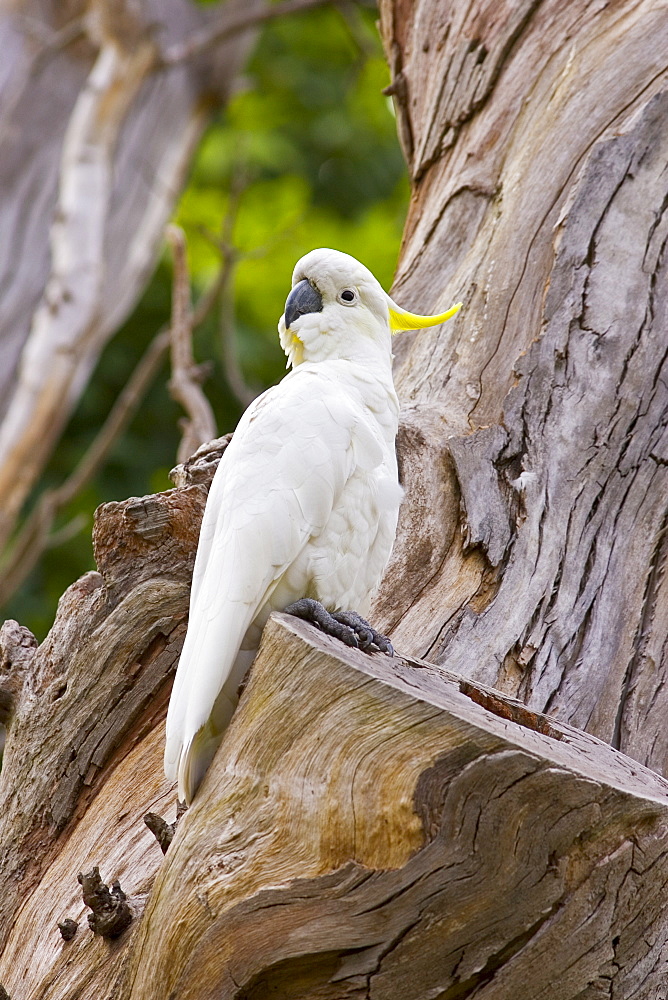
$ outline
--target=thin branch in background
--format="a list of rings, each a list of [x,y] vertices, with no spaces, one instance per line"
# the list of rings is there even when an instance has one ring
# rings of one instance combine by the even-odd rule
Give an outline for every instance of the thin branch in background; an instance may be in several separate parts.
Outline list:
[[[231,180],[228,206],[222,222],[220,237],[204,226],[197,226],[199,232],[220,254],[222,262],[216,283],[216,295],[219,302],[219,324],[224,372],[227,383],[238,402],[245,408],[257,397],[262,388],[246,381],[239,359],[233,286],[234,273],[239,262],[262,258],[276,245],[287,238],[294,227],[303,221],[303,215],[291,226],[274,235],[272,239],[252,250],[242,251],[233,243],[233,232],[242,198],[248,184],[248,174],[243,165],[237,163]]]
[[[190,299],[190,280],[187,263],[185,234],[179,226],[169,225],[166,231],[167,238],[172,250],[173,260],[172,316],[171,323],[171,353],[172,375],[168,384],[169,391],[173,398],[181,404],[187,415],[181,422],[182,436],[177,452],[177,463],[184,463],[201,444],[217,436],[216,424],[212,409],[201,387],[201,383],[208,373],[208,366],[199,366],[195,363],[192,348],[193,317]]]
[[[60,51],[66,47],[72,42],[86,36],[86,18],[82,16],[73,18],[61,28],[54,31],[37,19],[24,14],[19,14],[17,18],[18,25],[23,28],[25,35],[43,46],[38,54],[38,58]]]
[[[358,56],[355,62],[354,67],[358,72],[375,53],[375,46],[369,37],[360,11],[360,4],[351,0],[339,0],[337,6],[351,39],[358,50]]]
[[[74,498],[91,480],[105,461],[111,449],[134,415],[168,351],[170,340],[169,330],[159,332],[150,344],[117,399],[101,429],[71,474],[59,487],[44,491],[19,532],[4,566],[0,584],[0,606],[21,586],[45,550],[72,537],[74,526],[80,524],[77,518],[58,532],[50,534],[54,521],[60,509]]]
[[[233,16],[223,7],[222,16],[204,29],[193,34],[188,41],[173,45],[166,49],[158,60],[158,65],[165,67],[177,65],[214,47],[237,34],[274,19],[295,13],[299,13],[325,5],[331,0],[283,0],[283,2],[265,6],[259,10],[245,13],[236,12]]]
[[[3,561],[0,583],[0,607],[19,589],[45,551],[67,542],[83,529],[88,521],[82,514],[77,515],[56,532],[52,532],[53,524],[60,510],[84,489],[103,465],[111,450],[130,422],[153,381],[169,349],[171,338],[170,328],[163,328],[154,337],[118,397],[102,427],[73,471],[58,488],[44,491],[17,536],[8,555]],[[214,280],[198,301],[192,314],[192,325],[197,326],[207,317],[218,300],[224,279],[224,271],[222,267]]]
[[[247,383],[239,361],[236,333],[236,320],[233,287],[234,273],[239,262],[260,255],[255,251],[245,253],[238,250],[224,234],[222,238],[205,227],[197,226],[199,233],[205,239],[221,254],[221,266],[218,276],[216,299],[219,309],[219,326],[222,364],[226,382],[236,400],[245,408],[254,400],[261,390]]]
[[[221,225],[221,234],[219,238],[209,232],[205,235],[221,254],[222,263],[220,273],[222,279],[218,294],[219,308],[219,326],[224,370],[227,383],[238,402],[245,408],[256,398],[259,390],[246,382],[239,360],[237,346],[233,281],[236,268],[240,260],[245,259],[247,255],[241,252],[233,242],[234,229],[242,197],[248,183],[247,172],[238,164],[231,179],[228,206]]]
[[[230,259],[227,271],[228,279],[221,290],[219,300],[220,304],[219,325],[224,366],[226,379],[231,390],[238,402],[245,408],[257,397],[258,391],[246,382],[239,361],[236,340],[236,330],[233,285],[234,272],[238,259]]]

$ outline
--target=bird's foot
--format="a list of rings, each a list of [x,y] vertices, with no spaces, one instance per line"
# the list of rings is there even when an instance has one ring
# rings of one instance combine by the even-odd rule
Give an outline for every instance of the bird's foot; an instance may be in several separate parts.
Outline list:
[[[304,597],[285,608],[285,612],[312,623],[326,634],[335,637],[348,646],[355,647],[367,652],[383,652],[390,656],[394,656],[394,649],[389,639],[378,632],[364,619],[354,611],[329,613],[319,601]]]
[[[367,621],[354,611],[334,612],[331,616],[338,622],[347,626],[353,630],[357,636],[360,650],[371,652],[383,652],[390,656],[394,656],[394,649],[390,640],[379,632]]]

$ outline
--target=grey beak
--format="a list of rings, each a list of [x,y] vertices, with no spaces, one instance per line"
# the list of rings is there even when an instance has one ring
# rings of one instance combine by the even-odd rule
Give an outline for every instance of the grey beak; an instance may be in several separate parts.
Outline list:
[[[290,329],[293,322],[301,315],[322,311],[323,307],[322,297],[316,288],[306,279],[302,279],[291,291],[286,301],[284,315],[286,329]]]

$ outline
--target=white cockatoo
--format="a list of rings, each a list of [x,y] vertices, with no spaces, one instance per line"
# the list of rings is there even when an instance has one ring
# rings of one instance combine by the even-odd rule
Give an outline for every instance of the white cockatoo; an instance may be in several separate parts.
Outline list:
[[[365,614],[392,550],[401,498],[395,450],[399,405],[392,378],[391,332],[441,324],[459,309],[460,303],[441,315],[419,317],[396,306],[369,270],[350,255],[331,249],[316,249],[304,256],[293,269],[292,288],[277,329],[291,369],[281,382],[258,397],[244,413],[215,474],[204,513],[193,575],[189,623],[168,710],[165,763],[167,777],[178,782],[178,797],[190,804],[235,709],[240,685],[257,650],[264,625],[272,611],[288,611],[307,618],[352,645],[391,652],[390,643],[347,608]]]

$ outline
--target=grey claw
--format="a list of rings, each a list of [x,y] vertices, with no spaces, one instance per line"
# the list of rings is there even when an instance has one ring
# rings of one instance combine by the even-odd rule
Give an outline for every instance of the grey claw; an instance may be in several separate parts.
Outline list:
[[[391,641],[379,633],[364,619],[354,611],[345,611],[330,613],[318,602],[310,598],[303,598],[285,608],[285,612],[310,622],[326,634],[337,638],[349,647],[358,648],[366,652],[382,652],[393,657],[394,651]]]

